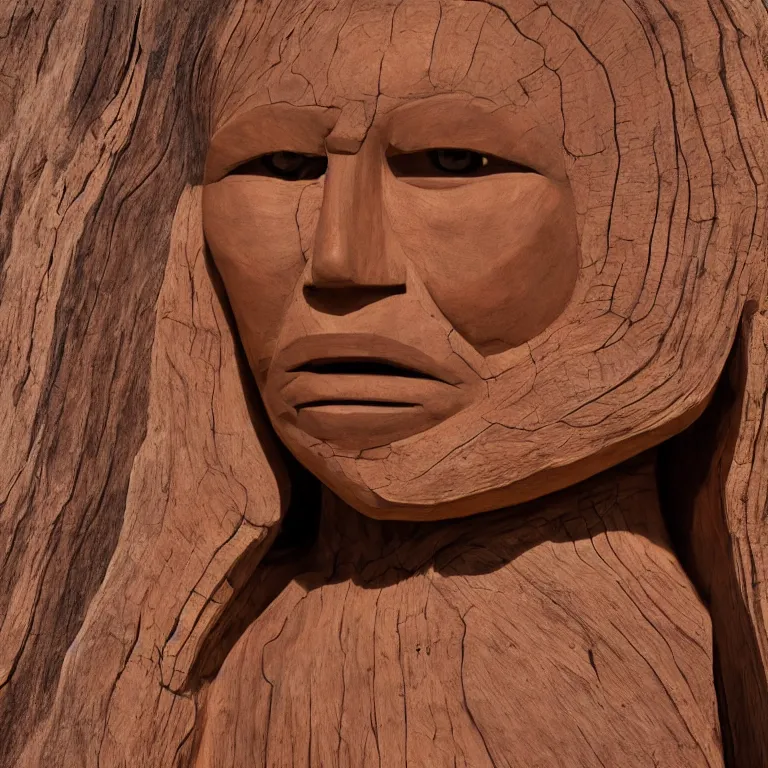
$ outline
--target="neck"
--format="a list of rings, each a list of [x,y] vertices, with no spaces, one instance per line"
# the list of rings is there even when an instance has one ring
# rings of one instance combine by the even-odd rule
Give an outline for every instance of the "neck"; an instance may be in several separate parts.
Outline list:
[[[327,575],[331,570],[337,579],[351,577],[374,582],[388,572],[390,578],[406,576],[430,567],[440,571],[461,566],[466,573],[494,570],[510,564],[523,552],[536,549],[546,544],[588,544],[596,537],[609,541],[616,539],[649,542],[671,556],[671,547],[659,508],[653,454],[648,453],[578,485],[527,504],[460,519],[429,522],[377,521],[358,513],[326,489],[317,549],[320,569]]]

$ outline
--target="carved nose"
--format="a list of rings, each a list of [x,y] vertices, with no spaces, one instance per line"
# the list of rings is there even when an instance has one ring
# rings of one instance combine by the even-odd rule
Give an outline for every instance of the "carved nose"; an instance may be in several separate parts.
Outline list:
[[[405,291],[405,265],[394,248],[388,247],[388,239],[384,224],[381,166],[377,155],[378,147],[362,147],[356,154],[345,155],[330,153],[321,207],[311,259],[310,280],[304,288],[308,297],[321,298],[326,305],[333,301],[328,294],[333,293],[342,304],[363,304]]]

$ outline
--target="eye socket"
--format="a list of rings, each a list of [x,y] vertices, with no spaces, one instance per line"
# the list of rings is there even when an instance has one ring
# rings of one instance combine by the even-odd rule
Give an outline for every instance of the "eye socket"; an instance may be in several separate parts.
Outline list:
[[[257,157],[243,163],[230,171],[230,175],[255,175],[273,177],[289,181],[308,180],[320,178],[327,171],[327,157],[284,151],[280,151]]]
[[[411,153],[393,154],[388,156],[389,165],[395,176],[418,177],[482,176],[497,173],[536,173],[531,168],[505,159],[471,150],[460,148],[438,148]]]
[[[474,172],[488,164],[488,158],[480,153],[468,150],[460,149],[435,149],[427,152],[427,156],[432,165],[437,169],[446,173],[459,174],[466,174]]]

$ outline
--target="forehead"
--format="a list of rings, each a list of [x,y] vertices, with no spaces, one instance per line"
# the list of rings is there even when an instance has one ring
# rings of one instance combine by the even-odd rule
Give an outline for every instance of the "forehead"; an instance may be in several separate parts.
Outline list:
[[[355,111],[364,125],[403,102],[440,93],[459,92],[505,104],[524,103],[531,95],[525,81],[545,70],[543,46],[521,34],[502,10],[479,0],[344,0],[302,1],[293,3],[277,2],[257,6],[247,2],[242,14],[232,23],[219,54],[220,61],[215,87],[215,128],[237,114],[265,104],[283,102],[298,105],[314,105]]]

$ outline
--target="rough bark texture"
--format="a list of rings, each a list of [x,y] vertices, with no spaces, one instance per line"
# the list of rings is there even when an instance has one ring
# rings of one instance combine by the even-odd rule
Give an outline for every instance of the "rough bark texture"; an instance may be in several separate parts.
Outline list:
[[[185,423],[195,423],[190,412],[180,424],[152,426],[148,398],[153,338],[160,344],[163,333],[155,333],[157,298],[170,248],[171,224],[185,184],[193,179],[205,146],[195,143],[190,103],[194,70],[205,29],[213,21],[209,4],[115,2],[28,2],[2,4],[2,155],[1,277],[2,411],[0,646],[0,762],[18,766],[21,750],[50,714],[69,648],[68,668],[77,665],[74,652],[89,609],[94,610],[121,530],[139,510],[156,521],[130,544],[156,541],[173,494],[171,468],[146,481],[141,479],[139,447],[171,441],[183,452]],[[83,739],[75,756],[63,750],[59,765],[76,765],[98,760],[99,745],[107,727],[109,696],[130,653],[142,610],[160,648],[181,614],[216,551],[234,532],[247,490],[226,486],[230,502],[219,501],[221,532],[198,555],[193,538],[174,534],[176,561],[167,552],[135,585],[138,591],[87,615],[104,628],[90,639],[104,663],[89,663],[91,683],[72,682],[81,691]],[[203,419],[209,408],[220,352],[209,344],[170,382],[182,398],[187,394]],[[187,563],[189,582],[163,621],[142,597],[144,579],[155,571],[155,588],[168,595]],[[212,485],[221,474],[202,444],[213,437],[210,426],[188,451],[191,465],[214,464],[206,482]],[[216,324],[208,313],[197,344],[216,339]],[[127,489],[133,471],[132,499],[143,507],[132,514]],[[181,323],[194,324],[192,306],[177,315]],[[274,493],[273,483],[266,479],[254,495]],[[210,295],[201,297],[202,311],[210,313]],[[201,533],[200,521],[190,517],[186,524]],[[157,345],[161,365],[174,368]],[[186,236],[183,213],[177,230]],[[220,359],[231,355],[231,338]],[[182,454],[173,452],[177,473]],[[190,264],[201,246],[189,250]],[[184,295],[192,301],[187,276]]]
[[[657,505],[651,456],[642,461],[531,505],[449,523],[396,524],[369,520],[329,498],[314,560],[247,630],[226,661],[204,701],[204,731],[196,765],[221,767],[258,765],[579,766],[620,765],[721,766],[708,615],[670,550]]]
[[[655,77],[668,83],[669,110],[679,139],[670,171],[652,170],[660,213],[672,221],[676,200],[669,179],[680,179],[688,202],[674,216],[685,225],[672,234],[701,258],[696,277],[713,296],[711,320],[724,361],[745,307],[729,392],[713,404],[705,440],[690,432],[691,471],[669,472],[660,497],[683,562],[710,609],[712,624],[668,548],[648,470],[634,466],[532,507],[542,518],[523,545],[506,517],[492,519],[476,541],[464,535],[458,565],[439,550],[471,527],[461,520],[432,532],[359,530],[371,558],[334,570],[322,557],[353,558],[337,540],[353,523],[344,509],[330,514],[312,561],[276,557],[251,579],[276,533],[289,494],[283,471],[206,261],[200,222],[200,187],[212,113],[210,39],[237,39],[244,3],[201,0],[21,0],[0,5],[0,647],[0,764],[1,768],[222,765],[452,765],[535,765],[515,751],[521,743],[543,765],[722,765],[710,667],[714,646],[720,727],[729,768],[768,766],[767,498],[768,494],[768,324],[764,277],[766,222],[768,13],[760,0],[626,0],[621,18],[641,25]],[[572,26],[597,70],[625,51],[607,50],[599,23],[603,4],[551,1],[552,13]],[[606,228],[581,234],[594,242],[606,240],[609,211],[617,223],[643,189],[624,188],[623,209],[596,179],[595,205],[604,208]],[[517,672],[540,653],[531,681],[494,689],[510,668],[497,661],[502,642],[515,648]],[[370,672],[380,663],[404,700],[381,712]],[[531,700],[560,717],[545,733],[537,718],[511,742],[506,723],[535,712]],[[681,273],[641,299],[649,305],[681,299]],[[734,257],[727,272],[707,249],[727,228]],[[403,497],[411,466],[407,456],[390,467],[395,497]],[[449,462],[420,486],[421,497],[441,488],[454,470]],[[626,688],[642,724],[629,736],[620,698]],[[582,417],[585,431],[616,409],[608,397]],[[318,632],[328,661],[316,667],[306,629]],[[239,697],[251,722],[239,729],[225,719]],[[380,536],[424,551],[381,554]],[[663,273],[666,246],[657,244],[647,270]],[[603,301],[621,293],[620,273],[609,272]],[[235,666],[243,656],[264,673],[252,680]],[[341,631],[352,592],[355,636]],[[662,453],[665,462],[678,461],[686,435]],[[588,488],[589,512],[577,506]],[[222,665],[221,643],[233,649]]]
[[[766,353],[768,320],[763,312],[746,317],[728,370],[707,413],[692,428],[663,447],[660,464],[662,496],[681,557],[711,610],[716,652],[715,673],[718,685],[725,754],[732,766],[768,764],[768,743],[764,727],[768,717],[768,658],[766,654],[765,583],[766,491],[762,457],[768,436],[764,417],[768,376]]]

